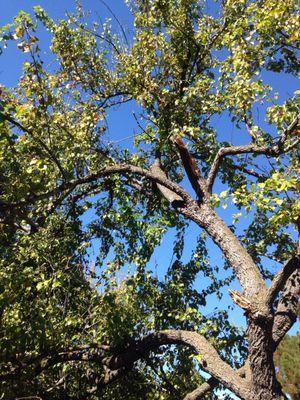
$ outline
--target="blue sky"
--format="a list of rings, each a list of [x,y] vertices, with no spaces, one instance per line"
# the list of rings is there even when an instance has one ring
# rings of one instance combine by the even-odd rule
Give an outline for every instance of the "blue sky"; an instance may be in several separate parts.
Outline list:
[[[55,0],[0,0],[0,26],[10,22],[20,9],[31,12],[33,5],[39,5],[43,8],[55,19],[64,17],[65,12],[74,10],[74,1],[70,0],[63,0],[59,1]],[[111,115],[109,119],[110,125],[109,129],[110,139],[118,141],[132,135],[137,129],[137,127],[132,114],[136,107],[134,103],[128,103],[117,110],[115,114]],[[11,44],[0,59],[0,83],[9,86],[14,84],[17,78],[21,73],[21,67],[25,56],[20,52],[16,53],[15,49]],[[297,88],[295,79],[280,75],[269,73],[265,77],[267,82],[280,94],[279,100],[282,101],[290,96]],[[150,268],[154,269],[157,263],[161,273],[164,272],[169,263],[172,256],[172,231],[164,238],[160,248],[157,249],[150,262]],[[107,0],[107,3],[111,8],[126,31],[132,32],[132,18],[130,13],[123,0]],[[94,15],[104,19],[111,16],[108,10],[100,0],[84,0],[82,3],[85,9],[91,10]],[[190,254],[199,231],[192,223],[187,232],[187,243],[184,255],[187,259]],[[229,119],[220,118],[215,121],[216,128],[223,130],[225,126],[227,132],[235,131],[233,125]],[[210,248],[212,255],[212,261],[216,264],[222,263],[220,251],[211,243]],[[238,325],[243,325],[244,321],[243,314],[240,310],[236,310],[231,319]],[[41,30],[41,48],[46,50],[49,40],[46,32]],[[231,211],[234,210],[230,207],[223,213],[227,222],[231,222]],[[219,305],[217,300],[212,298],[207,311],[209,312]],[[121,143],[125,146],[132,146],[132,139],[126,139]],[[228,305],[232,302],[226,294],[224,303]],[[202,283],[203,277],[199,276],[196,285]],[[115,22],[115,30],[121,30],[116,23]],[[241,224],[246,224],[248,216]],[[238,288],[238,285],[234,285],[234,288]],[[218,190],[222,190],[221,185]]]

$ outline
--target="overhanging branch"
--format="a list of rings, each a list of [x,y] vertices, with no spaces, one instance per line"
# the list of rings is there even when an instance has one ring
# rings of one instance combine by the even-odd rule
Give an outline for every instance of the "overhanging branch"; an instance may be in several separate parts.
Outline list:
[[[240,377],[238,373],[231,368],[230,365],[222,360],[212,345],[201,335],[196,332],[185,331],[181,330],[166,330],[150,334],[139,341],[128,346],[125,350],[103,360],[103,363],[111,370],[117,370],[126,366],[132,365],[138,360],[143,358],[151,352],[163,345],[170,345],[172,344],[185,345],[191,348],[194,352],[200,356],[199,361],[201,368],[213,376],[219,382],[243,398],[248,391],[247,383]]]
[[[171,181],[165,176],[146,169],[128,164],[114,164],[106,167],[97,172],[89,174],[84,177],[64,182],[53,189],[37,195],[29,196],[26,200],[15,203],[7,203],[3,201],[1,202],[2,207],[11,209],[34,204],[38,201],[54,196],[59,195],[67,190],[74,189],[79,186],[97,181],[101,178],[116,174],[126,175],[127,174],[135,174],[146,178],[164,187],[165,187],[179,196],[184,200],[191,201],[190,195],[179,185]]]
[[[105,373],[105,376],[93,390],[99,390],[114,381],[132,368],[135,362],[147,357],[151,351],[156,351],[160,347],[166,345],[184,345],[190,347],[198,357],[201,368],[213,376],[215,380],[219,382],[243,398],[248,392],[247,382],[242,378],[238,372],[233,370],[230,365],[223,361],[208,340],[196,332],[180,330],[165,330],[159,332],[151,333],[140,340],[129,344],[126,348],[117,350],[112,348],[95,345],[89,346],[81,346],[77,348],[61,352],[51,353],[42,357],[34,357],[27,360],[19,361],[20,366],[9,373],[0,375],[0,381],[6,381],[11,379],[27,368],[33,367],[35,376],[55,365],[59,363],[64,363],[72,361],[84,362],[95,362],[102,366]],[[106,356],[108,351],[113,355]]]
[[[199,400],[208,392],[215,388],[216,385],[217,387],[218,381],[214,378],[209,378],[207,382],[205,382],[200,386],[191,392],[186,395],[183,400]]]
[[[219,382],[215,378],[211,377],[197,388],[191,392],[186,395],[183,400],[198,400],[202,399],[204,395],[211,391],[217,386]],[[247,374],[249,371],[249,363],[247,359],[245,363],[237,372],[240,377],[244,378],[249,381],[249,377]]]

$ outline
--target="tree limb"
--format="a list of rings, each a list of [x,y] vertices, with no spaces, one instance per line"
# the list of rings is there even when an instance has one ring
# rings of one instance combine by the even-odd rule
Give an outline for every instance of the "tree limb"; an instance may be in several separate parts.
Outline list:
[[[177,202],[183,202],[183,200],[181,196],[177,194],[172,190],[171,190],[163,185],[157,183],[157,187],[163,196],[164,197],[172,204],[176,203]],[[164,179],[167,179],[167,177],[163,170],[162,171],[161,163],[159,158],[156,158],[154,162],[150,168],[150,171],[154,173],[155,175],[160,177]]]
[[[299,121],[299,115],[297,115],[291,123],[281,134],[278,144],[279,147],[283,147],[286,140],[288,136],[289,135],[297,128]]]
[[[300,271],[298,267],[292,274],[288,279],[286,283],[281,297],[278,304],[274,319],[272,334],[274,344],[274,348],[276,348],[284,336],[295,322],[297,318],[298,309],[299,305],[300,287]]]
[[[193,391],[189,393],[185,396],[183,400],[200,400],[207,392],[212,390],[217,386],[219,382],[215,378],[211,377],[197,388]],[[237,371],[238,375],[243,378],[244,378],[249,381],[249,362],[247,359],[245,363],[241,368],[240,367]]]
[[[243,398],[248,392],[247,382],[242,379],[230,366],[220,358],[217,352],[211,344],[201,335],[195,332],[179,330],[166,330],[150,334],[139,341],[128,346],[123,352],[103,359],[103,363],[111,370],[117,370],[128,365],[132,365],[138,360],[145,357],[150,352],[163,345],[167,345],[176,344],[189,346],[201,357],[200,362],[201,368],[209,373],[222,384]]]
[[[244,296],[251,301],[253,297],[257,296],[260,297],[264,295],[266,289],[264,280],[258,268],[250,255],[227,225],[216,213],[209,204],[205,203],[199,206],[195,201],[194,204],[190,204],[189,207],[179,210],[182,214],[193,221],[199,226],[205,230],[215,243],[221,250],[233,269],[236,276],[244,290]]]
[[[298,255],[297,255],[293,257],[278,271],[278,272],[275,276],[267,292],[266,300],[267,304],[271,306],[277,295],[284,287],[286,283],[289,278],[293,273],[295,270],[300,268],[300,259]]]
[[[193,391],[189,393],[185,396],[183,400],[200,400],[206,393],[214,388],[218,383],[218,382],[215,378],[211,377],[212,378],[209,378],[207,382],[205,382]]]
[[[65,191],[70,189],[74,189],[78,186],[90,183],[96,181],[101,178],[118,173],[123,175],[130,173],[142,176],[166,188],[180,196],[181,199],[189,202],[192,200],[189,194],[179,185],[171,181],[164,175],[139,167],[128,164],[113,164],[115,165],[108,166],[95,173],[88,174],[84,177],[64,182],[55,188],[48,191],[47,192],[32,196],[28,196],[26,200],[15,203],[9,203],[2,201],[1,206],[10,209],[36,203],[38,201],[60,194]]]
[[[109,348],[113,354],[106,357],[101,346],[83,346],[54,354],[49,354],[41,358],[37,357],[21,362],[20,366],[9,373],[0,375],[0,381],[11,379],[31,365],[34,365],[34,375],[36,376],[58,363],[62,363],[72,361],[96,362],[103,366],[105,372],[105,376],[93,390],[99,390],[132,368],[135,362],[148,356],[149,353],[156,350],[163,345],[185,345],[191,348],[199,357],[198,359],[202,369],[206,371],[210,374],[219,382],[235,393],[243,398],[248,392],[247,381],[241,378],[238,372],[233,370],[230,365],[222,360],[212,345],[201,335],[195,332],[180,330],[166,330],[158,332],[151,333],[140,340],[129,344],[124,350]],[[106,345],[103,350],[107,351]]]
[[[176,146],[178,150],[185,170],[187,174],[189,180],[199,199],[202,199],[205,195],[206,189],[206,185],[205,181],[202,177],[196,162],[192,155],[190,153],[183,141],[179,136],[172,137],[172,141]]]
[[[254,143],[250,143],[245,145],[237,146],[223,147],[219,149],[213,162],[210,170],[207,177],[207,188],[209,192],[211,192],[213,184],[221,163],[222,159],[227,156],[243,154],[250,153],[259,155],[260,154],[276,157],[291,150],[297,146],[300,140],[298,139],[292,143],[285,148],[283,143],[279,140],[273,147],[263,146],[258,145]],[[288,131],[290,133],[297,128],[298,118],[297,122],[292,124],[292,129]]]

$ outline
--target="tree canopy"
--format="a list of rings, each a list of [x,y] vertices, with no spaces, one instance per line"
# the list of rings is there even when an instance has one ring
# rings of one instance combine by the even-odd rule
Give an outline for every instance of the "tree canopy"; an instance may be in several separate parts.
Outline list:
[[[1,50],[13,45],[25,58],[22,73],[14,87],[0,86],[0,333],[0,378],[1,398],[72,399],[217,399],[216,389],[228,390],[244,400],[283,400],[284,395],[276,376],[273,353],[296,320],[299,291],[299,247],[297,243],[300,226],[299,175],[299,125],[297,91],[284,101],[268,82],[270,74],[295,77],[298,71],[299,15],[295,0],[232,0],[199,2],[195,0],[135,0],[127,3],[135,21],[131,30],[122,27],[112,9],[113,23],[101,21],[77,4],[76,11],[56,21],[37,5],[31,15],[21,10],[13,21],[0,28]],[[119,132],[120,141],[111,140],[109,123],[129,101],[134,104],[136,125],[132,145],[124,139],[129,131]],[[171,260],[161,252],[156,272],[152,257],[170,232],[174,240]],[[245,317],[245,330],[235,326],[229,316],[241,308]],[[46,56],[39,36],[44,29],[52,42]],[[190,240],[195,244],[187,256],[185,250]],[[210,303],[217,300],[219,307],[211,312]],[[217,265],[214,256],[218,250],[222,256]]]

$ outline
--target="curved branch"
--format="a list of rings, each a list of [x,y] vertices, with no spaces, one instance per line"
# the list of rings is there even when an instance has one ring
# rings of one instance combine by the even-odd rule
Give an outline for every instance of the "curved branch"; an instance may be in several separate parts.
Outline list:
[[[171,203],[178,202],[183,202],[183,200],[181,196],[177,194],[172,190],[169,189],[163,185],[157,183],[157,187],[162,195]],[[160,177],[164,179],[168,179],[165,173],[162,169],[161,167],[161,163],[159,158],[156,158],[156,159],[149,170],[155,174],[155,175]]]
[[[275,299],[277,295],[284,287],[286,283],[289,278],[293,273],[295,270],[300,268],[300,260],[299,256],[295,255],[297,256],[292,257],[281,269],[275,276],[267,292],[266,301],[268,305],[272,305],[272,304]]]
[[[275,349],[282,339],[295,322],[297,318],[297,314],[299,305],[300,287],[300,272],[299,268],[294,271],[287,281],[281,297],[278,304],[274,319],[272,334]]]
[[[201,368],[213,376],[219,382],[238,395],[243,398],[249,395],[248,390],[247,382],[240,377],[238,373],[231,368],[231,366],[222,360],[212,345],[201,335],[195,332],[180,330],[166,330],[150,334],[139,341],[128,346],[124,351],[110,357],[103,359],[103,363],[111,370],[117,370],[133,364],[138,360],[144,357],[152,351],[163,345],[168,345],[175,344],[188,346],[193,349],[195,353],[201,356],[200,362]]]
[[[160,347],[166,345],[184,345],[189,347],[198,355],[198,359],[202,369],[210,374],[214,378],[209,382],[219,382],[242,398],[249,396],[248,381],[242,378],[243,374],[239,371],[234,371],[231,366],[222,360],[215,349],[205,337],[195,332],[180,330],[165,330],[158,332],[149,334],[140,340],[129,344],[126,348],[119,350],[104,346],[99,345],[81,346],[77,348],[55,353],[50,353],[45,356],[33,358],[19,362],[19,366],[8,373],[0,375],[0,380],[3,381],[13,378],[28,367],[33,366],[34,376],[38,375],[47,369],[59,363],[74,361],[96,362],[102,366],[105,372],[104,377],[100,379],[96,386],[91,392],[103,389],[106,385],[114,381],[131,369],[136,361],[146,358],[151,351],[155,351]],[[108,350],[113,354],[109,356],[104,355]]]
[[[255,143],[250,143],[245,145],[237,146],[223,147],[219,149],[213,162],[210,170],[207,177],[207,188],[209,192],[211,192],[213,184],[220,166],[222,159],[227,156],[243,154],[250,153],[260,155],[258,154],[263,154],[269,156],[278,156],[291,150],[297,146],[300,142],[300,139],[297,139],[286,147],[284,145],[289,134],[297,130],[299,120],[298,115],[288,128],[282,133],[281,137],[277,143],[273,147],[263,146],[258,145]]]
[[[210,206],[211,205],[205,203],[199,206],[195,202],[187,208],[180,210],[181,213],[193,221],[199,226],[205,230],[215,243],[221,250],[233,269],[236,276],[244,290],[244,296],[251,300],[254,295],[260,297],[264,295],[266,289],[264,280],[258,268],[250,255],[227,225],[216,213]]]
[[[144,177],[167,188],[168,189],[178,195],[184,200],[190,202],[192,199],[188,193],[179,185],[171,181],[167,177],[147,169],[128,164],[114,164],[114,165],[106,167],[95,173],[92,173],[84,177],[66,182],[64,182],[55,188],[39,195],[30,196],[24,201],[13,203],[7,203],[2,201],[1,205],[5,208],[16,208],[36,203],[38,200],[42,200],[62,193],[67,190],[74,189],[78,186],[94,182],[101,178],[109,176],[109,175],[118,174],[124,175],[129,173],[139,175]]]
[[[228,156],[235,155],[250,153],[261,154],[266,154],[270,150],[266,147],[262,147],[252,143],[245,145],[237,146],[223,147],[219,149],[213,162],[210,170],[207,177],[207,187],[209,192],[211,192],[213,184],[220,166],[221,162],[223,158]]]

